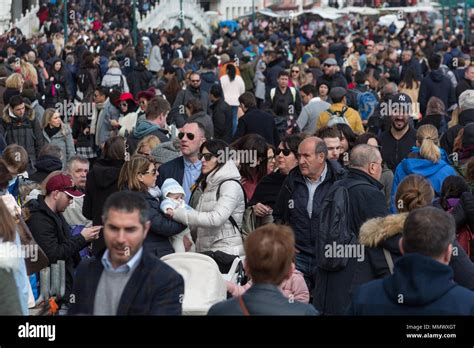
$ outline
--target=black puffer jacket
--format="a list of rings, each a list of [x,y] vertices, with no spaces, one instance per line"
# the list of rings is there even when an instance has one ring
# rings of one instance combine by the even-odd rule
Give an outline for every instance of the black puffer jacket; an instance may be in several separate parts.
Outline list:
[[[92,220],[93,225],[102,225],[102,209],[107,198],[112,194],[118,191],[117,183],[121,168],[122,168],[124,161],[107,159],[101,159],[103,158],[97,160],[94,166],[87,176],[84,201],[82,213],[87,219]],[[102,232],[101,232],[98,239],[93,241],[92,246],[92,254],[96,254],[105,248],[105,245]]]

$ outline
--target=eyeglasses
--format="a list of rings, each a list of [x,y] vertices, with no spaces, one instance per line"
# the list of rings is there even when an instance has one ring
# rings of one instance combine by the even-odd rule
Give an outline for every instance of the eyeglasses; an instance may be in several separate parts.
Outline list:
[[[198,159],[200,160],[204,159],[206,161],[210,161],[213,157],[217,156],[211,153],[198,153]]]
[[[288,156],[293,152],[289,149],[283,149],[277,148],[275,151],[275,155],[278,156],[281,154],[279,153],[284,153],[282,154],[286,157]]]
[[[192,133],[185,133],[181,132],[178,134],[178,138],[181,140],[183,139],[185,135],[186,135],[188,139],[192,141],[193,139],[194,141],[195,135]]]
[[[119,103],[120,107],[128,107],[128,104],[126,103],[120,103],[120,105]]]

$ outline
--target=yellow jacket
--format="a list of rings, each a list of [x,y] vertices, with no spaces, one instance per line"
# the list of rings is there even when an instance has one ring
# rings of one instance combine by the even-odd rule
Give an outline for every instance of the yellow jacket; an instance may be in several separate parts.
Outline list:
[[[361,118],[358,112],[354,108],[346,107],[348,108],[344,115],[349,123],[349,124],[352,129],[356,134],[360,134],[364,133],[364,129]],[[328,111],[322,111],[317,123],[317,128],[316,130],[321,128],[327,126],[328,122],[330,118],[330,115]],[[333,103],[329,109],[333,112],[341,111],[345,104],[341,103]]]

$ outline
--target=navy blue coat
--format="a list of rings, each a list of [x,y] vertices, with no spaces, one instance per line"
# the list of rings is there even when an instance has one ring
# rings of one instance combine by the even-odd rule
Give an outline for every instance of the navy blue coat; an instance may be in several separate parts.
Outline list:
[[[456,103],[455,90],[449,78],[443,75],[442,70],[434,70],[429,73],[429,75],[422,80],[420,85],[419,96],[420,110],[423,115],[425,115],[426,110],[429,99],[434,96],[442,100],[445,106],[446,110],[454,104]]]
[[[141,260],[124,288],[117,311],[117,315],[181,315],[182,310],[181,297],[184,292],[184,282],[182,277],[170,267],[153,255],[144,252]],[[95,294],[104,268],[101,261],[104,252],[89,259],[84,259],[79,265],[76,273],[74,289],[75,301],[71,306],[68,315],[93,315]]]
[[[288,300],[276,286],[269,284],[253,284],[242,296],[245,305],[250,315],[319,315],[313,306],[296,301],[292,302]],[[244,314],[239,304],[238,298],[233,298],[213,305],[208,311],[208,315],[242,315]]]
[[[393,275],[361,285],[356,292],[348,311],[348,315],[474,315],[474,292],[458,285],[453,280],[453,272],[452,268],[433,259],[416,253],[405,255],[396,262]]]
[[[168,178],[172,178],[176,180],[181,186],[183,185],[184,173],[184,159],[182,156],[172,160],[161,165],[158,169],[159,174],[157,178],[157,185],[160,189],[164,181]]]
[[[258,134],[265,138],[268,143],[273,145],[278,146],[280,139],[276,126],[275,122],[275,118],[270,114],[264,111],[260,110],[256,108],[249,108],[245,114],[238,120],[238,124],[236,132],[233,138],[234,141],[240,138],[245,135],[250,134]]]
[[[309,199],[309,192],[303,176],[298,166],[291,171],[285,180],[278,196],[273,215],[276,222],[290,225],[294,232],[295,236],[295,247],[301,252],[314,258],[316,237],[319,231],[319,212],[323,201],[327,193],[334,182],[342,178],[345,174],[345,170],[342,168],[335,169],[335,163],[327,160],[328,172],[323,182],[319,185],[314,194],[312,214],[311,219],[307,211],[307,203]]]
[[[153,197],[147,192],[137,192],[147,201],[149,208],[149,219],[151,223],[150,229],[144,243],[145,248],[160,258],[175,251],[174,250],[168,238],[183,231],[187,227],[162,214],[160,207],[160,201]]]

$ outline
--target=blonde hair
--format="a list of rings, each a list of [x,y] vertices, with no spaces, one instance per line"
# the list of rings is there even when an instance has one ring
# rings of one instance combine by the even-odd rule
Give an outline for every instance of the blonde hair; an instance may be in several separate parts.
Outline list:
[[[13,73],[6,79],[5,84],[6,88],[15,89],[21,91],[23,87],[24,79],[22,75],[18,73]]]
[[[108,63],[108,67],[109,69],[112,68],[120,68],[120,65],[118,61],[116,60],[112,60]]]
[[[42,121],[42,129],[44,129],[48,126],[51,119],[52,119],[53,115],[57,113],[60,114],[59,111],[53,108],[49,108],[45,110]],[[65,137],[66,135],[66,130],[64,124],[60,118],[61,124],[61,132]]]
[[[34,66],[30,63],[22,60],[21,63],[21,73],[25,81],[30,81],[32,82],[34,86],[38,85],[38,77],[37,72]]]
[[[458,105],[453,111],[451,117],[451,121],[448,122],[448,128],[450,128],[458,124],[459,122],[459,115],[461,111],[460,107]]]
[[[151,150],[161,143],[160,139],[157,136],[153,135],[149,135],[145,137],[137,144],[136,151],[136,153],[137,155],[139,150],[140,152],[141,147],[146,146],[148,146]]]
[[[299,75],[297,80],[300,86],[302,86],[306,83],[307,77],[305,71],[307,67],[305,64],[295,64],[291,66],[290,73],[290,78],[291,76],[291,70],[296,67],[297,68],[299,69]]]
[[[420,156],[425,159],[427,159],[435,163],[439,162],[441,155],[440,150],[438,146],[439,142],[438,137],[438,132],[436,127],[430,124],[426,124],[419,127],[416,134],[416,139],[420,146]]]
[[[148,190],[145,184],[138,179],[138,174],[143,174],[149,170],[150,164],[154,164],[146,156],[140,155],[133,155],[130,160],[125,162],[120,172],[118,183],[118,187],[120,191],[126,188],[132,191],[144,192]]]
[[[57,33],[54,36],[53,40],[53,44],[55,48],[56,56],[60,57],[61,55],[61,53],[64,47],[64,38],[61,34]]]

